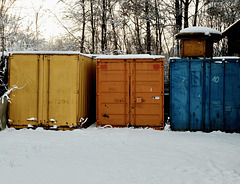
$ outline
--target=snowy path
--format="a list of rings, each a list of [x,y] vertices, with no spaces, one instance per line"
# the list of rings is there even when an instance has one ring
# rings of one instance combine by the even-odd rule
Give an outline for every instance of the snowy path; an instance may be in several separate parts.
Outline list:
[[[8,129],[0,132],[0,184],[99,184],[174,184],[237,184],[240,180],[240,134],[228,134],[219,132],[207,133],[174,132],[160,131],[149,129],[129,129],[125,128],[121,129],[106,129],[89,127],[91,128],[72,131],[46,131],[39,128],[36,130],[20,130]]]

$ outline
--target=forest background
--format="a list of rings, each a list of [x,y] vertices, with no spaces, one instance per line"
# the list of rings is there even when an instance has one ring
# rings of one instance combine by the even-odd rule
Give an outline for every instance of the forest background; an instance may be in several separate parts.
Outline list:
[[[144,54],[165,55],[166,57],[179,56],[179,41],[176,40],[175,36],[181,29],[193,26],[203,26],[213,28],[222,32],[233,23],[240,18],[240,0],[126,0],[60,0],[56,1],[56,7],[61,7],[56,13],[45,6],[48,2],[44,0],[40,1],[36,4],[32,4],[32,9],[26,9],[22,4],[19,8],[18,0],[1,0],[0,3],[0,47],[2,54],[14,51],[36,51],[40,50],[65,51],[80,51],[81,53],[102,54]],[[52,30],[58,33],[57,36],[47,38],[44,34],[41,28],[44,27],[44,23],[41,19],[46,14],[52,18],[52,24],[58,24],[58,28],[53,26]],[[224,39],[214,45],[214,56],[226,55],[227,51],[227,40]],[[32,11],[31,15],[22,16],[19,12],[23,12]],[[48,26],[52,27],[48,22]],[[59,32],[60,28],[63,31]]]

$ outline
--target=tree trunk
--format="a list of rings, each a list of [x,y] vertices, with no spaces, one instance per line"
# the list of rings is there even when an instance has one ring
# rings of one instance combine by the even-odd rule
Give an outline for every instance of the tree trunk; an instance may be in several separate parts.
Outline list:
[[[181,30],[182,26],[182,0],[180,4],[179,1],[180,0],[175,0],[175,8],[176,16],[175,14],[176,19],[176,23],[177,33]]]
[[[38,20],[39,12],[36,12],[36,16],[35,14],[36,17],[35,18],[36,30],[35,29],[36,33],[36,40],[40,39],[39,38],[38,29]]]
[[[155,11],[155,37],[156,35],[155,42],[155,54],[157,55],[159,54],[158,50],[159,52],[159,46],[158,48],[159,44],[159,37],[158,32],[159,28],[158,30],[159,26],[159,20],[158,11],[158,7],[157,0],[154,1]]]
[[[123,41],[125,46],[126,52],[124,53],[129,54],[130,54],[128,43],[128,40],[126,34],[126,30],[125,26],[126,28],[126,24],[124,21],[123,28]]]
[[[189,27],[188,20],[188,16],[189,4],[190,4],[189,0],[185,0],[184,3],[184,28],[185,28]]]
[[[2,65],[3,61],[4,63],[4,59],[5,45],[5,37],[4,33],[5,35],[4,30],[5,28],[3,20],[4,14],[3,10],[4,11],[5,2],[6,1],[2,0],[1,5],[0,14],[0,18],[2,19],[0,23],[0,28],[1,44],[1,51],[2,55],[1,58],[1,62],[0,66],[3,66]],[[1,71],[2,69],[2,67],[1,67]]]
[[[146,20],[146,24],[147,36],[146,40],[147,44],[147,54],[151,54],[151,34],[150,23],[149,8],[149,1],[147,0],[145,2],[145,6]]]
[[[141,42],[140,34],[139,17],[138,19],[137,14],[135,18],[136,18],[135,26],[136,34],[137,47],[136,45],[137,49],[137,53],[139,54],[143,54],[143,50]]]
[[[112,31],[113,35],[114,50],[114,52],[112,53],[117,54],[118,54],[118,46],[117,42],[118,44],[117,40],[117,36],[115,26],[114,17],[111,5],[111,0],[109,0],[109,4],[108,2],[109,7],[108,8],[111,20]]]
[[[160,27],[158,31],[159,31],[158,35],[159,33],[159,54],[162,54],[163,51],[162,46],[162,34],[163,30],[162,32],[163,28],[161,29]]]
[[[180,0],[180,3],[179,0],[175,0],[175,11],[176,15],[175,13],[176,21],[176,30],[175,34],[177,34],[182,28],[182,0]],[[176,40],[177,44],[177,49],[176,47],[177,52],[176,55],[179,56],[180,56],[180,47],[179,40]]]
[[[193,26],[197,26],[197,16],[198,10],[199,0],[196,0],[195,11],[194,17],[194,21]]]
[[[158,31],[158,27],[156,24],[155,32],[156,36],[155,43],[156,41],[155,46],[155,52],[157,56],[159,53],[159,38]]]
[[[82,18],[83,18],[82,25],[82,36],[81,41],[80,52],[83,53],[84,52],[84,48],[85,34],[85,30],[86,20],[85,5],[85,0],[82,0],[82,9],[83,13]]]
[[[90,9],[91,8],[90,12],[91,10],[91,33],[92,31],[91,35],[92,33],[92,37],[91,40],[92,38],[91,46],[92,46],[91,50],[91,54],[93,54],[95,51],[95,37],[94,39],[95,35],[95,32],[94,19],[93,3],[93,0],[90,0],[90,7],[91,5]]]
[[[102,38],[101,43],[102,53],[105,53],[106,47],[106,0],[102,0]]]

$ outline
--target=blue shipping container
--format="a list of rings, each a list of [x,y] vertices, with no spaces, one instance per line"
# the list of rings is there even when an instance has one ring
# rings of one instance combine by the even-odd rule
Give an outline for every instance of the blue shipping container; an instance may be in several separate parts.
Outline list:
[[[171,126],[172,130],[208,131],[212,131],[219,130],[229,132],[240,132],[240,63],[240,58],[234,58],[230,59],[224,58],[219,58],[215,59],[170,59],[170,110]]]

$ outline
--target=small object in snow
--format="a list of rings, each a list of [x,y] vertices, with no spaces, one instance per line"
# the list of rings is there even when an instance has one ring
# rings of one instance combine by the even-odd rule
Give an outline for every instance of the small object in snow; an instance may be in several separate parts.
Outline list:
[[[166,124],[164,128],[165,131],[171,131],[171,129],[170,124]]]
[[[102,127],[104,128],[114,128],[110,125],[106,125],[104,126]]]
[[[52,125],[54,126],[49,129],[53,130],[57,130],[58,128],[58,126],[56,125]]]
[[[167,121],[165,124],[164,130],[167,131],[171,131],[170,120],[170,116],[169,118],[168,116]]]
[[[81,124],[84,120],[84,118],[82,116],[79,121]]]
[[[33,128],[35,127],[30,124],[28,124],[28,128]]]
[[[80,122],[79,120],[80,124],[80,128],[82,128],[85,123],[87,122],[88,118],[85,119],[81,117]]]

